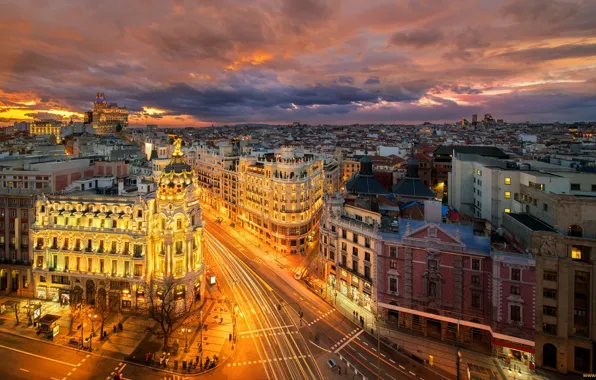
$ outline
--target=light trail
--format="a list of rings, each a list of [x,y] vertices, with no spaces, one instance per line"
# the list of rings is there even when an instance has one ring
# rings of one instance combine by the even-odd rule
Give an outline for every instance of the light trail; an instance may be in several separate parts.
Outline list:
[[[235,297],[251,330],[279,328],[286,325],[283,314],[277,310],[278,301],[271,287],[245,263],[237,258],[230,250],[220,242],[222,237],[216,237],[213,233],[206,231],[206,242],[213,258],[217,263],[227,281],[233,278],[237,280],[235,287]],[[278,379],[278,375],[287,374],[287,378],[296,379],[314,379],[323,377],[311,354],[303,352],[292,334],[284,334],[280,335],[266,335],[261,339],[253,339],[261,358],[267,357],[265,369],[268,378]],[[273,357],[293,357],[298,360],[281,361],[271,360],[270,352],[274,353]],[[262,313],[261,319],[253,317],[257,312],[254,307],[255,302]],[[253,313],[247,313],[246,309],[250,309]],[[304,346],[309,350],[305,341]]]

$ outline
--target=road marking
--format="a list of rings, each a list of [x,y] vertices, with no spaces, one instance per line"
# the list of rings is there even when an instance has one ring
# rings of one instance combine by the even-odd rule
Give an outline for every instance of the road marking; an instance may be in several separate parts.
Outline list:
[[[338,348],[335,351],[335,353],[337,353],[347,345],[354,339],[359,335],[363,333],[365,331],[363,330],[360,331],[349,339]]]
[[[411,375],[416,376],[416,374],[414,372],[410,371],[409,372]]]
[[[30,371],[26,369],[20,368],[20,370],[26,372],[30,372]]]
[[[398,366],[403,370],[405,370],[405,367],[401,365]]]
[[[241,332],[240,331],[239,335],[256,333],[257,332],[268,331],[278,329],[288,328],[295,327],[292,325],[284,325],[286,326],[281,326],[263,329],[249,331]]]
[[[119,372],[120,371],[121,373],[126,366],[127,364],[128,363],[124,363],[120,368]]]
[[[385,374],[386,376],[394,380],[397,380],[395,378],[391,376],[386,373]]]
[[[382,353],[379,354],[383,357],[385,357],[387,356]]]
[[[394,360],[390,359],[388,360],[394,364],[396,364],[396,362]]]
[[[331,351],[324,348],[314,343],[313,341],[309,340],[310,343],[319,348],[325,351],[330,353]],[[334,347],[336,346],[332,347],[332,350]]]
[[[366,360],[365,356],[360,353],[357,354],[359,355],[364,359]]]
[[[51,361],[65,365],[72,366],[70,367],[75,367],[75,365],[70,363],[65,362],[50,358],[24,351],[2,345],[0,345],[0,348],[2,348],[27,355]]]

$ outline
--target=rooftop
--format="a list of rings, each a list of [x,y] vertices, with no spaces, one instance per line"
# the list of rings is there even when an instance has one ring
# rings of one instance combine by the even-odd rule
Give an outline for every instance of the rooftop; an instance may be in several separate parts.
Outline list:
[[[517,221],[521,223],[531,230],[535,231],[558,232],[556,230],[540,220],[528,214],[522,213],[509,213],[509,215]]]

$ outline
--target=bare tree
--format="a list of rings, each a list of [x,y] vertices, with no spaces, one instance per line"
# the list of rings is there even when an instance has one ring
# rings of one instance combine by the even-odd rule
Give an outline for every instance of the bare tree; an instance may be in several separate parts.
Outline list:
[[[182,326],[195,309],[195,298],[190,294],[185,293],[189,291],[181,281],[171,276],[158,281],[152,278],[145,284],[145,299],[148,316],[160,325],[163,335],[163,341],[164,351],[168,351],[168,345],[171,335]]]
[[[19,303],[18,301],[14,303],[13,306],[15,314],[16,322],[17,326],[19,323],[19,318],[20,302]]]
[[[119,298],[114,296],[108,296],[110,290],[109,285],[102,289],[106,292],[98,292],[98,301],[94,311],[98,318],[100,322],[100,336],[103,340],[105,322],[114,314],[119,312]]]
[[[88,313],[88,308],[81,303],[77,304],[70,303],[70,313],[71,317],[69,327],[69,334],[72,334],[73,327],[75,322],[75,320],[79,319],[82,324],[84,320],[84,316]]]

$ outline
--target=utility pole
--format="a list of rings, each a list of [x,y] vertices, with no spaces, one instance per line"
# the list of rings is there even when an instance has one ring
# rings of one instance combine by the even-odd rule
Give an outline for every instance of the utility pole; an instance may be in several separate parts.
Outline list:
[[[457,376],[457,380],[460,380],[460,369],[461,353],[459,349],[459,344],[460,326],[460,322],[458,318],[457,324],[457,328],[456,345],[457,352],[456,353],[456,366]]]

